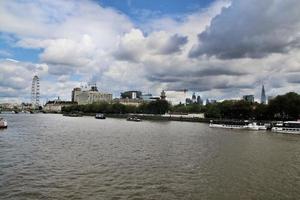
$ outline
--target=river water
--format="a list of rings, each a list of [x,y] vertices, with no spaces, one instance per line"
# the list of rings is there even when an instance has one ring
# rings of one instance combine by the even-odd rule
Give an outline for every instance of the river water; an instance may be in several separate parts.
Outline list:
[[[300,136],[279,134],[264,132],[229,130],[208,128],[208,124],[184,122],[157,122],[153,121],[131,122],[121,119],[114,119],[98,120],[91,117],[83,117],[75,118],[52,114],[13,114],[4,116],[10,125],[7,130],[0,130],[0,199],[107,199],[174,199],[263,199],[300,199]]]

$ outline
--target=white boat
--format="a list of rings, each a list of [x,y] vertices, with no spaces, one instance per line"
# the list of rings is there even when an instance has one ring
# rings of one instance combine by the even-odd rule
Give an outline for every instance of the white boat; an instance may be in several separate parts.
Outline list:
[[[101,113],[97,113],[95,116],[96,119],[106,119],[105,115]]]
[[[1,111],[1,114],[16,114],[16,112],[14,111]]]
[[[0,118],[0,128],[7,128],[8,124],[7,121],[2,118]]]
[[[253,130],[267,130],[267,126],[265,124],[261,124],[256,122],[253,122],[248,124],[248,129]]]
[[[300,121],[286,121],[284,122],[280,122],[276,124],[272,127],[271,131],[274,132],[283,133],[300,134]]]
[[[139,122],[142,120],[134,116],[130,116],[132,117],[128,117],[127,120],[128,121],[132,121]]]
[[[222,120],[219,121],[211,120],[209,126],[209,127],[216,128],[234,129],[238,129],[255,130],[267,130],[267,128],[264,124],[260,124],[256,122],[251,122],[247,120],[242,121]]]

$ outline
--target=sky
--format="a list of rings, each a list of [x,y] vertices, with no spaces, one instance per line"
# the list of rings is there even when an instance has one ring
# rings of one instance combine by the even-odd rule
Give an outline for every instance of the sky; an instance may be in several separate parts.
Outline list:
[[[0,102],[30,102],[31,79],[37,74],[40,78],[42,103],[58,97],[70,101],[72,89],[90,82],[96,82],[100,91],[112,93],[117,98],[121,92],[127,90],[140,90],[145,93],[160,94],[161,90],[166,90],[168,99],[174,102],[182,101],[194,92],[204,99],[238,99],[247,94],[253,94],[259,100],[262,84],[265,85],[267,96],[273,96],[292,91],[300,93],[300,0],[184,0],[88,0],[74,1],[52,0],[0,0]],[[189,93],[183,94],[183,89],[188,89]]]

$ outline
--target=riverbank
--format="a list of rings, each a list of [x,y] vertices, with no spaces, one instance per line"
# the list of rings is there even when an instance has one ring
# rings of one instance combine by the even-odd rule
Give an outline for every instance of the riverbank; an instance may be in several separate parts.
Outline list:
[[[192,122],[196,122],[209,123],[210,119],[197,117],[192,116],[188,115],[162,115],[144,114],[105,114],[106,117],[113,118],[123,118],[125,119],[129,117],[130,116],[134,116],[144,120],[164,121],[179,121]],[[83,116],[95,116],[95,113],[79,113]],[[64,113],[63,114],[67,116],[69,115],[65,113]]]

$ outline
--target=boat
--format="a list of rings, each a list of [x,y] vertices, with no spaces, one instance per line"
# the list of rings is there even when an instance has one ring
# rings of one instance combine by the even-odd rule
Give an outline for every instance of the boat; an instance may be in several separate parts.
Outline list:
[[[251,130],[267,130],[268,125],[263,123],[253,122],[252,122],[248,124],[248,129]]]
[[[211,120],[209,126],[209,127],[214,128],[218,128],[233,129],[237,129],[254,130],[267,130],[267,127],[263,124],[255,122],[253,122],[246,120]]]
[[[2,118],[0,118],[0,128],[7,128],[8,124],[7,121]]]
[[[132,117],[128,117],[127,120],[128,121],[132,121],[139,122],[142,120],[134,116],[130,116]]]
[[[105,115],[101,113],[97,113],[95,116],[96,119],[106,119]]]
[[[1,114],[16,114],[16,112],[14,111],[1,111]]]
[[[274,125],[271,129],[272,132],[283,133],[300,134],[300,121],[287,121],[283,122],[279,122]]]

